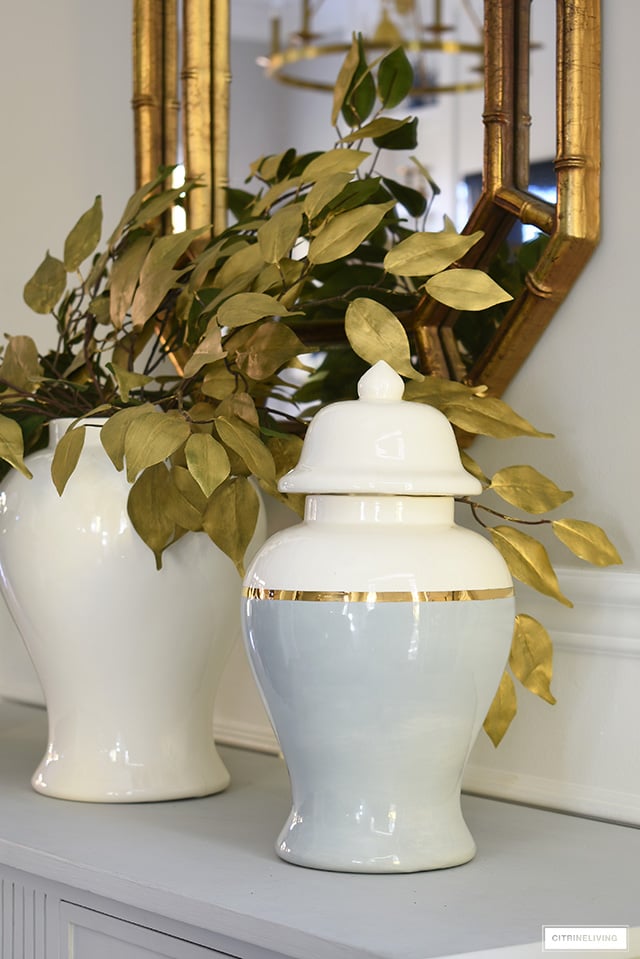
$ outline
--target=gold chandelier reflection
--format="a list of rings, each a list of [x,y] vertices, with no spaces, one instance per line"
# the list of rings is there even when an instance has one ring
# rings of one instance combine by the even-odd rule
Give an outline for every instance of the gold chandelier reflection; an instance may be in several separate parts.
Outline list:
[[[431,101],[440,94],[481,90],[483,86],[484,47],[481,23],[476,22],[475,14],[468,0],[458,0],[478,36],[477,42],[467,42],[448,36],[455,31],[455,27],[445,22],[442,0],[434,0],[430,18],[423,24],[420,0],[380,0],[377,24],[370,36],[362,35],[365,51],[376,53],[402,46],[407,54],[415,63],[415,82],[410,97]],[[299,26],[283,43],[280,17],[273,17],[271,23],[271,47],[269,55],[257,59],[267,75],[288,86],[333,93],[335,78],[325,80],[306,77],[300,71],[301,64],[331,56],[344,56],[350,48],[351,36],[343,42],[330,42],[314,30],[314,16],[324,0],[301,0]],[[450,82],[439,82],[437,75],[429,66],[429,62],[440,55],[473,56],[477,61],[470,69],[476,75],[469,79]],[[409,22],[411,29],[410,34],[406,28]]]

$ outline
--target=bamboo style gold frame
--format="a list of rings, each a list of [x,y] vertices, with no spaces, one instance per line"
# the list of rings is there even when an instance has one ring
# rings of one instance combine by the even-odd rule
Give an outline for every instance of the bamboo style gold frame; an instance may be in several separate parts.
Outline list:
[[[133,31],[134,92],[133,96],[136,178],[138,186],[153,179],[161,165],[184,163],[187,177],[200,180],[200,188],[189,193],[186,200],[188,226],[194,229],[212,224],[216,234],[226,226],[226,188],[228,184],[230,52],[230,0],[153,0],[134,0]]]
[[[533,224],[550,236],[547,248],[488,345],[469,370],[462,361],[454,330],[459,313],[425,297],[411,323],[422,370],[433,375],[487,385],[494,395],[501,395],[535,345],[591,255],[599,239],[600,179],[600,0],[557,0],[556,83],[556,204],[547,203],[527,192],[529,167],[529,0],[485,0],[485,139],[482,194],[465,231],[483,230],[484,237],[465,258],[465,266],[487,267],[515,221]],[[201,177],[203,187],[188,194],[188,225],[194,229],[211,223],[216,233],[226,226],[226,188],[228,181],[230,0],[148,0],[134,0],[134,98],[136,173],[138,186],[154,177],[160,164],[176,164],[181,141],[187,177]],[[182,138],[179,134],[179,76],[182,80]]]
[[[486,384],[493,395],[501,395],[535,345],[582,270],[598,242],[600,224],[600,0],[556,0],[556,158],[557,203],[550,204],[527,192],[529,171],[529,50],[530,0],[485,0],[485,144],[482,194],[464,232],[484,231],[484,237],[465,258],[465,265],[486,269],[516,220],[536,226],[550,238],[537,266],[526,275],[524,291],[514,302],[484,351],[468,370],[461,358],[455,335],[457,312],[425,298],[415,319],[414,331],[422,368],[429,373],[474,384]]]

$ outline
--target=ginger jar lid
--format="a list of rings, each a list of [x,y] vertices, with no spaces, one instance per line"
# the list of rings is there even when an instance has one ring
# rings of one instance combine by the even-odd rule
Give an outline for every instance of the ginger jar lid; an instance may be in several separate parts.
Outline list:
[[[288,493],[356,493],[453,496],[479,493],[482,489],[481,483],[463,468],[453,430],[445,415],[431,406],[403,400],[404,381],[385,361],[379,361],[362,376],[358,384],[358,400],[335,403],[318,412],[309,426],[298,465],[279,481],[279,490]]]

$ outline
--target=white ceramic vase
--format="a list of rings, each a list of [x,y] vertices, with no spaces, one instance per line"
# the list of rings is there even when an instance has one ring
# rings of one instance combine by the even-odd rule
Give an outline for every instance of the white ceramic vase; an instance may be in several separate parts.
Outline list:
[[[26,458],[34,479],[28,480],[13,470],[6,478],[0,498],[0,568],[2,591],[32,659],[44,691],[50,732],[45,753],[31,780],[34,788],[43,794],[65,799],[107,802],[154,801],[206,795],[225,789],[230,778],[214,744],[212,729],[214,700],[220,676],[239,628],[240,579],[231,561],[202,533],[186,535],[163,554],[163,568],[157,572],[153,555],[133,530],[125,508],[129,486],[102,450],[97,426],[87,425],[85,445],[78,465],[60,498],[49,475],[54,444],[72,421],[63,419],[50,425],[50,447]],[[264,539],[264,517],[259,521]]]
[[[275,845],[280,857],[299,865],[353,872],[406,872],[458,865],[474,857],[475,844],[461,814],[460,789],[464,766],[497,687],[510,649],[514,611],[512,580],[501,556],[483,536],[454,525],[454,494],[478,492],[479,483],[462,469],[452,430],[443,415],[430,408],[401,401],[402,381],[384,364],[378,364],[361,380],[360,400],[327,407],[310,425],[299,466],[280,482],[287,491],[308,492],[304,522],[269,539],[251,564],[244,582],[243,621],[249,657],[290,772],[292,811]]]

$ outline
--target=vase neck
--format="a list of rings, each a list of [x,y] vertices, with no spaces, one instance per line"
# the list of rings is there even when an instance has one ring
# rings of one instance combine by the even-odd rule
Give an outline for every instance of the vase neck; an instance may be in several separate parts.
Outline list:
[[[72,417],[53,419],[49,424],[49,447],[54,448],[67,431],[76,420]],[[92,439],[99,440],[100,432],[100,427],[107,422],[107,417],[93,417],[88,419],[81,421],[75,425],[84,425],[88,427],[85,436],[85,442]]]
[[[435,496],[351,495],[308,495],[305,504],[305,521],[339,524],[377,524],[413,526],[423,524],[452,525],[454,521],[454,497]]]

